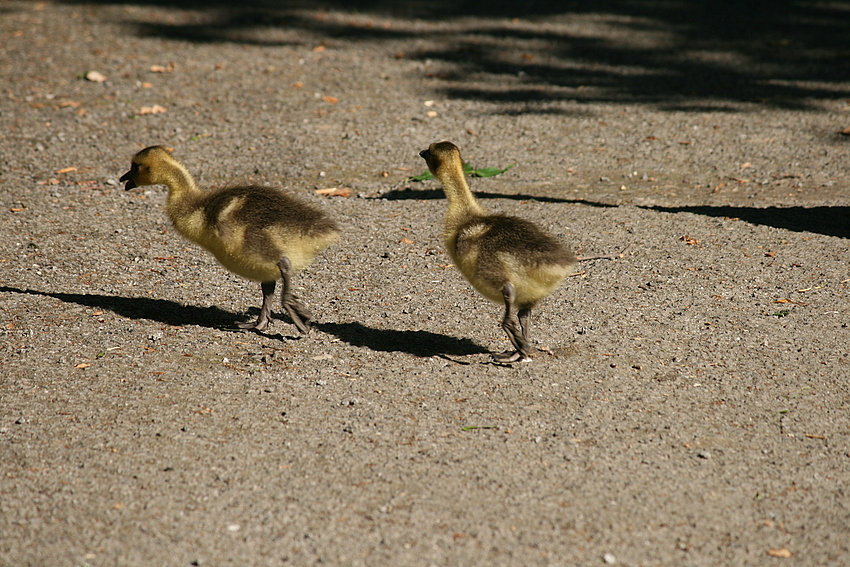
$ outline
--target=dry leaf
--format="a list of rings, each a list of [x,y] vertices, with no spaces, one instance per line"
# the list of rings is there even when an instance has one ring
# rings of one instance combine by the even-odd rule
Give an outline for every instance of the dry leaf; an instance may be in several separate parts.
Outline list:
[[[438,114],[436,111],[429,111],[425,114],[430,118],[433,118],[439,115]]]
[[[327,103],[330,104],[334,104],[338,103],[339,99],[335,97],[331,96],[322,96],[322,100]]]
[[[680,238],[680,240],[684,241],[686,244],[691,245],[699,245],[701,242],[701,240],[695,239],[689,236],[685,235]]]
[[[402,238],[400,241],[400,243],[409,244],[413,244],[413,241],[410,239],[406,238]]]
[[[341,187],[339,188],[329,188],[316,190],[315,192],[320,195],[330,196],[334,196],[349,197],[351,193],[351,189],[346,187]]]
[[[78,107],[82,104],[80,102],[70,101],[64,101],[59,104],[60,109],[61,108],[68,107]]]
[[[153,88],[153,84],[148,82],[144,82],[141,84],[142,88],[148,89]]]
[[[101,83],[106,81],[107,77],[99,72],[92,70],[85,75],[85,79],[89,81],[94,82]]]
[[[850,136],[850,125],[842,130],[839,131],[840,134]]]
[[[92,366],[89,364],[85,363],[82,363],[75,365],[75,368],[81,369],[86,368]]]
[[[777,299],[779,300],[775,300],[774,303],[792,303],[790,304],[796,303],[792,300],[788,299]]]
[[[175,68],[175,64],[173,62],[169,62],[168,66],[154,65],[151,66],[150,71],[157,73],[168,73],[173,72]]]
[[[139,110],[138,114],[143,115],[163,113],[167,112],[166,108],[160,105],[154,105],[149,107],[143,107]]]
[[[295,83],[292,86],[297,89],[303,88],[304,84],[303,82],[299,81]]]
[[[63,174],[77,171],[76,167],[70,166],[72,167],[67,167],[59,170],[55,173],[59,174]]]
[[[806,439],[807,438],[824,440],[827,439],[825,436],[812,434],[805,434]]]
[[[319,53],[324,51],[326,46],[320,45],[313,49],[314,52]]]
[[[779,549],[771,549],[767,551],[767,554],[773,557],[784,558],[789,558],[792,556],[792,552],[788,548],[784,547]]]

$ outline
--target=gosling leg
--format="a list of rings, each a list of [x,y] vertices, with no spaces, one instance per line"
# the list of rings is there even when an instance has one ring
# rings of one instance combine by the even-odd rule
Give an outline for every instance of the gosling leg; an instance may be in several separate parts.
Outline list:
[[[510,363],[519,361],[523,362],[531,360],[528,351],[527,341],[525,328],[520,326],[517,321],[513,316],[513,306],[515,299],[515,290],[512,284],[508,283],[502,288],[502,293],[505,304],[505,311],[501,325],[515,349],[513,353],[502,355],[494,355],[493,357],[497,362]],[[530,310],[524,309],[519,311],[527,324]]]
[[[270,281],[268,282],[262,282],[261,286],[263,294],[263,300],[260,315],[256,322],[252,323],[238,323],[239,328],[261,331],[267,327],[271,319],[271,312],[273,299],[276,286],[276,281]]]
[[[524,308],[519,310],[517,315],[519,323],[521,327],[522,332],[522,336],[526,345],[526,349],[529,342],[529,336],[531,324],[531,308]]]
[[[285,255],[278,261],[278,265],[281,275],[283,284],[281,296],[281,302],[282,306],[300,332],[304,334],[308,333],[308,324],[313,317],[301,301],[291,293],[291,262]]]

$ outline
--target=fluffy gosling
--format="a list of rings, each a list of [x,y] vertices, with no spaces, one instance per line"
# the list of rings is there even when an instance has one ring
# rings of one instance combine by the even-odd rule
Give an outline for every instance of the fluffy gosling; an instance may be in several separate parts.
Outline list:
[[[566,246],[527,220],[500,214],[489,214],[477,202],[466,181],[460,151],[452,142],[433,143],[419,154],[425,160],[432,174],[441,182],[448,201],[448,207],[444,227],[444,243],[455,265],[476,290],[492,301],[505,304],[505,311],[501,324],[513,346],[515,351],[493,357],[499,362],[530,361],[529,335],[532,309],[538,302],[551,293],[574,268],[577,259]]]
[[[256,322],[239,324],[241,328],[263,331],[271,320],[272,303],[277,280],[282,279],[281,305],[299,331],[306,334],[311,316],[303,304],[291,292],[291,276],[310,264],[318,253],[338,239],[339,230],[335,222],[320,211],[272,188],[257,186],[235,186],[206,191],[200,191],[188,170],[173,157],[170,150],[162,146],[149,146],[132,157],[131,169],[120,178],[126,190],[149,185],[165,185],[168,189],[166,211],[177,231],[184,237],[211,252],[221,265],[237,275],[261,283],[263,299],[260,315]]]

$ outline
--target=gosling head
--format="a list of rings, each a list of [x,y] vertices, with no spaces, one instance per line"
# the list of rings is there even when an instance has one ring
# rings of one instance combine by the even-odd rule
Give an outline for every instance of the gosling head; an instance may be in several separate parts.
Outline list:
[[[163,146],[150,146],[140,151],[132,158],[131,165],[131,169],[118,180],[125,183],[125,190],[130,190],[142,186],[162,184],[164,180],[159,176],[160,168],[155,167],[155,162],[169,161],[173,161],[171,154],[172,150]]]
[[[446,141],[431,144],[428,149],[421,151],[419,154],[426,162],[432,174],[437,175],[438,170],[448,167],[456,166],[459,162],[462,168],[460,152],[457,146],[452,143]]]

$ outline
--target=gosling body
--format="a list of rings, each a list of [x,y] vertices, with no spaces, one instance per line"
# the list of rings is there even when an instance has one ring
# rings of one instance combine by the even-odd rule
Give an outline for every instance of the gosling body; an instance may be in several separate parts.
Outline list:
[[[273,188],[258,186],[235,186],[206,191],[200,190],[191,174],[163,146],[150,146],[133,156],[130,170],[120,178],[127,190],[142,186],[163,184],[168,188],[166,211],[176,230],[184,237],[211,252],[221,265],[237,275],[261,283],[263,302],[260,315],[256,322],[239,325],[244,328],[264,330],[271,320],[271,308],[277,280],[282,279],[281,304],[300,332],[306,332],[311,316],[304,306],[291,292],[291,276],[310,264],[318,253],[338,239],[339,231],[336,223],[321,212]]]
[[[479,205],[466,181],[459,149],[450,142],[439,142],[420,152],[433,175],[441,182],[448,201],[443,237],[446,248],[457,268],[479,293],[492,301],[504,304],[505,310],[501,325],[514,347],[514,351],[494,358],[501,362],[530,361],[529,335],[531,322],[531,311],[539,301],[549,295],[574,268],[577,259],[565,245],[527,220],[502,214],[490,214]]]

